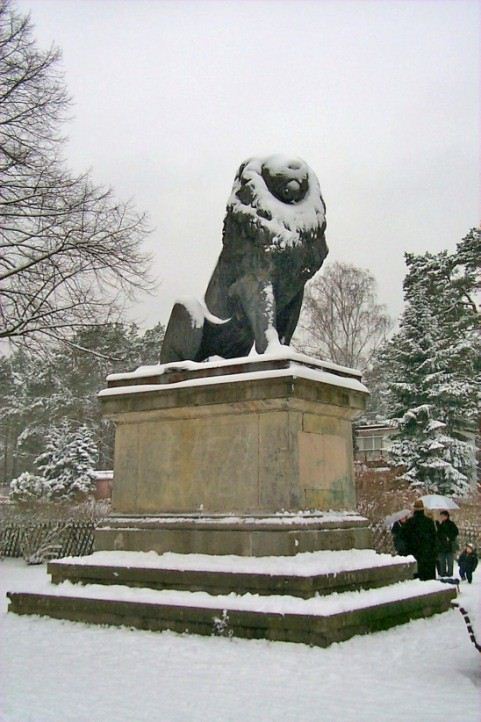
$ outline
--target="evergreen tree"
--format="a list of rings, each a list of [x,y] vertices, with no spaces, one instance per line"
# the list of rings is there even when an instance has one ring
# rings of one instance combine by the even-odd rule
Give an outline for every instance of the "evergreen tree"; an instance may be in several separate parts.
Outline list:
[[[10,499],[15,502],[24,503],[43,501],[54,502],[81,501],[94,491],[94,472],[97,462],[97,450],[92,431],[85,426],[75,429],[69,426],[68,422],[64,421],[58,426],[50,428],[47,438],[46,451],[37,458],[35,462],[40,474],[25,472],[10,483]]]
[[[0,364],[1,383],[0,388],[0,432],[1,436],[3,477],[5,482],[23,471],[32,469],[34,460],[42,448],[38,441],[43,439],[49,426],[55,422],[55,407],[57,403],[53,369],[48,367],[42,359],[35,359],[27,350],[20,350],[10,356],[2,358]]]
[[[405,468],[404,478],[426,490],[451,495],[461,495],[468,491],[474,465],[473,447],[466,440],[466,433],[473,433],[479,426],[480,354],[481,350],[480,319],[475,297],[481,265],[481,234],[474,228],[451,255],[446,251],[436,254],[406,255],[408,271],[404,284],[406,306],[398,332],[382,351],[380,358],[386,383],[390,416],[396,420],[398,428],[391,451],[392,461]]]
[[[48,501],[74,501],[81,500],[94,491],[94,473],[97,463],[97,450],[92,431],[85,426],[75,429],[70,428],[68,422],[64,422],[58,427],[52,427],[48,438],[46,451],[37,459],[36,463],[45,481],[46,494]]]
[[[49,354],[41,356],[27,349],[18,350],[9,357],[0,358],[0,462],[3,468],[3,480],[8,481],[25,471],[33,472],[36,459],[45,449],[45,440],[51,426],[59,426],[63,420],[75,427],[84,425],[93,431],[98,449],[100,469],[112,467],[113,425],[102,417],[97,395],[106,384],[106,376],[112,372],[133,370],[141,365],[157,363],[165,329],[161,323],[142,334],[135,324],[108,324],[102,329],[83,329],[77,332],[70,342],[49,350]]]

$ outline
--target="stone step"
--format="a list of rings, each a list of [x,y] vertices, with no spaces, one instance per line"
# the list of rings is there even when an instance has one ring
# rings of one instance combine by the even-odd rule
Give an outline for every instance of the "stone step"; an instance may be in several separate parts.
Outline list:
[[[105,552],[82,558],[50,561],[47,568],[53,583],[58,584],[68,580],[73,583],[115,585],[171,590],[202,591],[215,595],[232,593],[239,594],[249,593],[262,595],[283,594],[307,599],[317,594],[324,595],[359,589],[377,588],[413,578],[417,565],[402,558],[376,554],[373,550],[352,550],[348,552],[320,552],[273,560],[237,558],[213,559],[206,556],[191,556],[172,554],[156,557],[150,554]]]
[[[332,643],[346,640],[357,634],[364,634],[386,629],[413,619],[430,616],[449,609],[451,599],[456,595],[455,589],[432,582],[409,581],[400,583],[389,588],[342,594],[335,597],[325,597],[306,600],[276,596],[267,598],[248,594],[241,597],[212,597],[204,593],[166,592],[118,587],[110,589],[96,585],[80,587],[78,595],[73,595],[72,590],[41,594],[9,592],[9,611],[19,614],[33,614],[74,621],[132,627],[140,629],[158,631],[169,630],[177,632],[296,642],[325,647]]]
[[[339,512],[307,513],[261,514],[234,515],[216,514],[126,515],[114,514],[98,526],[95,533],[95,550],[106,551],[119,549],[142,552],[153,550],[160,554],[167,552],[186,554],[237,555],[242,556],[293,556],[300,553],[327,550],[368,549],[372,544],[372,536],[368,520],[354,512]]]

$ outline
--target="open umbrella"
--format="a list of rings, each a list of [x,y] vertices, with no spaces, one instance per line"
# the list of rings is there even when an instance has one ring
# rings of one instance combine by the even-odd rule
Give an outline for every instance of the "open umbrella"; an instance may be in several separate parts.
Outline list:
[[[460,508],[451,498],[442,495],[432,494],[430,495],[425,495],[421,497],[424,505],[425,509],[432,511],[441,510],[456,510]]]
[[[412,512],[410,509],[402,509],[402,510],[395,512],[392,514],[385,517],[384,521],[385,527],[390,529],[394,523],[402,518],[410,516]]]

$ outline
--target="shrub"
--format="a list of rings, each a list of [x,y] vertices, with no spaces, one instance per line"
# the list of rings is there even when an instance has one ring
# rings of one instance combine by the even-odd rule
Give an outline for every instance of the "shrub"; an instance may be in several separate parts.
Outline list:
[[[28,472],[24,472],[18,477],[11,481],[9,499],[17,504],[31,504],[41,501],[45,501],[48,497],[48,485],[44,477],[38,476]]]

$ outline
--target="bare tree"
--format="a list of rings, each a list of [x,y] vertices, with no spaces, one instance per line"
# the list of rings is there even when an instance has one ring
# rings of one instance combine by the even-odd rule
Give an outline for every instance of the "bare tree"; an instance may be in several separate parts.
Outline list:
[[[391,320],[384,305],[378,304],[376,296],[376,282],[374,276],[367,270],[356,267],[350,264],[335,262],[314,278],[307,288],[295,344],[298,349],[308,354],[332,361],[339,364],[364,370],[368,365],[373,354],[384,340],[392,325]]]
[[[115,320],[124,303],[140,287],[151,287],[147,275],[147,257],[141,250],[141,244],[147,232],[145,217],[135,211],[131,204],[116,202],[111,190],[94,186],[88,174],[74,176],[67,170],[61,154],[63,142],[59,132],[69,103],[62,76],[58,69],[59,51],[53,48],[43,52],[36,49],[29,18],[17,14],[9,0],[0,1],[0,339],[64,338],[81,326],[96,325]]]

